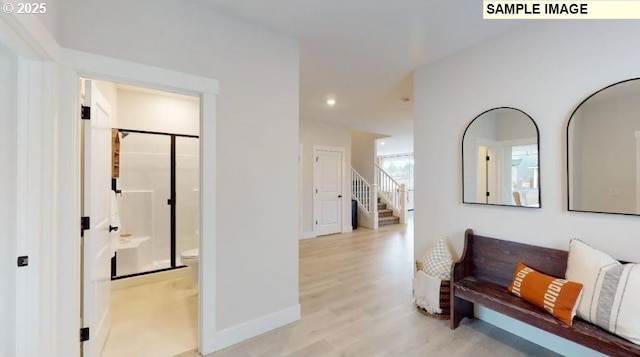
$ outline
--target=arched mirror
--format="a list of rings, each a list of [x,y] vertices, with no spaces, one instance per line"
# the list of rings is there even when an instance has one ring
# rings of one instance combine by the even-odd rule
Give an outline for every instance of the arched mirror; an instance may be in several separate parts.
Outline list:
[[[539,135],[537,125],[529,115],[518,109],[507,107],[501,107],[485,111],[472,120],[465,130],[462,143],[463,181],[463,202],[467,203],[526,207],[537,208],[541,207],[540,192]]]
[[[589,96],[574,111],[567,125],[568,210],[593,212],[636,215],[640,214],[640,79],[637,78],[616,83],[602,89]]]

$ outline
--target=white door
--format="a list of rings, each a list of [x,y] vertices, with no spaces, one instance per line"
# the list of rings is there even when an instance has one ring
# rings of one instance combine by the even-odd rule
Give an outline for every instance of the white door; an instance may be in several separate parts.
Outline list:
[[[322,150],[314,149],[314,221],[314,233],[317,235],[323,235],[337,233],[341,232],[342,220],[342,165],[343,155],[341,151]]]
[[[83,343],[84,357],[99,357],[104,346],[110,327],[110,275],[112,253],[110,228],[111,218],[111,143],[110,110],[109,104],[104,97],[91,82],[87,80],[85,90],[85,104],[91,107],[91,119],[84,124],[83,200],[83,217],[90,217],[90,229],[84,232],[83,247],[83,326],[90,329],[90,339]]]

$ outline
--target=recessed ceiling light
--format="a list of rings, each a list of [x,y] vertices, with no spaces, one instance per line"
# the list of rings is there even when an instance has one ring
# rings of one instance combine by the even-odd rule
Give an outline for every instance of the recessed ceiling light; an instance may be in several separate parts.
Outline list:
[[[326,101],[327,105],[332,106],[334,106],[336,104],[336,100],[332,98],[330,99],[329,99]]]

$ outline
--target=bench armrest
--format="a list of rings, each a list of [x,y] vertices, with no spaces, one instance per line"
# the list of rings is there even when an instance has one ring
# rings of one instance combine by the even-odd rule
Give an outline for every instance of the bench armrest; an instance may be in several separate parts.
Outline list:
[[[463,250],[460,258],[458,261],[454,262],[451,268],[451,281],[454,282],[462,280],[466,277],[471,276],[472,272],[471,252],[473,244],[473,230],[468,228],[465,232],[465,240]]]

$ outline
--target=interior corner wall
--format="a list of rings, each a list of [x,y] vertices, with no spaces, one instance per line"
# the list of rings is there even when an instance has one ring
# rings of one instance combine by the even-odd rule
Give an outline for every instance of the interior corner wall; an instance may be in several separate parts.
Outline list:
[[[638,77],[637,58],[640,54],[639,46],[629,46],[629,39],[640,38],[640,25],[634,22],[592,21],[559,21],[531,23],[416,71],[414,80],[415,90],[415,142],[416,178],[415,254],[418,258],[444,234],[452,243],[459,255],[461,251],[464,229],[471,228],[481,235],[567,250],[570,238],[578,238],[623,260],[637,261],[640,254],[637,233],[640,217],[573,212],[567,211],[566,162],[566,125],[573,110],[586,97],[605,86],[625,79]],[[541,209],[523,209],[507,207],[461,204],[461,141],[464,128],[478,113],[499,106],[512,106],[525,111],[537,122],[540,132]]]
[[[371,184],[375,184],[375,170],[374,170],[376,155],[376,139],[383,137],[384,136],[368,132],[358,131],[353,131],[351,134],[351,142],[352,162],[351,164],[356,171],[361,175]]]
[[[16,313],[16,245],[17,219],[16,212],[17,198],[16,194],[17,188],[17,140],[16,105],[17,65],[15,56],[0,44],[0,124],[2,128],[0,132],[0,166],[3,172],[0,176],[0,183],[5,190],[0,201],[0,225],[2,229],[2,239],[0,239],[0,284],[4,293],[0,294],[0,346],[0,356],[15,356],[16,333],[15,329]]]
[[[298,311],[298,287],[298,159],[299,50],[297,41],[264,28],[228,17],[209,10],[200,3],[180,0],[143,0],[125,3],[67,0],[58,3],[58,42],[64,47],[216,79],[220,81],[220,93],[217,97],[216,134],[216,176],[215,198],[217,230],[214,235],[202,239],[216,239],[216,258],[217,273],[215,277],[216,295],[216,329],[230,337],[217,345],[249,338],[253,332],[246,325],[264,330],[296,319],[293,313],[281,320],[270,318],[283,311]],[[256,266],[260,271],[260,279],[256,279]],[[202,182],[203,191],[208,183]]]
[[[301,233],[302,237],[308,237],[313,236],[313,145],[322,146],[340,147],[345,149],[346,154],[344,166],[347,169],[343,176],[344,180],[345,193],[344,197],[351,197],[350,188],[350,170],[352,162],[351,153],[351,128],[347,126],[339,124],[312,120],[300,120],[299,139],[302,146],[303,155],[301,159],[303,171],[302,176],[302,222]],[[343,227],[350,226],[351,218],[351,211],[350,198],[343,200]]]

